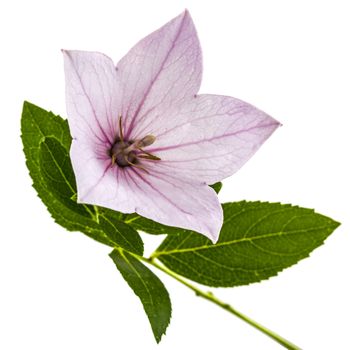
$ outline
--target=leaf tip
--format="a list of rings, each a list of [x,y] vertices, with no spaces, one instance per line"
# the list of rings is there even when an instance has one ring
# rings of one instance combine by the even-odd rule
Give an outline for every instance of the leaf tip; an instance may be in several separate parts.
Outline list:
[[[336,230],[340,225],[341,227],[341,223],[332,219],[330,219],[330,234]]]

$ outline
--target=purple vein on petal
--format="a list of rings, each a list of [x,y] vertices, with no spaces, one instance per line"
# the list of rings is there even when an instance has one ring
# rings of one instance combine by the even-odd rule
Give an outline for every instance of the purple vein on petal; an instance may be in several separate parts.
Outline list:
[[[131,172],[142,179],[143,181],[142,175],[139,174],[139,170],[135,168],[130,168],[130,172],[128,172],[128,175],[129,177],[136,186],[137,187],[147,196],[147,192],[142,188],[134,178],[135,177],[131,176]],[[152,197],[151,197],[147,199],[151,199],[154,203],[156,203],[155,199]],[[136,209],[135,210],[136,212]]]
[[[208,156],[201,156],[197,158],[175,160],[167,159],[162,159],[162,165],[169,166],[169,163],[179,163],[194,162],[207,159],[211,159],[223,157],[227,156],[232,154],[232,150],[229,151],[224,153],[218,153],[212,154]]]
[[[183,191],[183,188],[178,186],[171,182],[166,179],[162,173],[157,173],[163,176],[158,176],[154,174],[154,171],[151,171],[149,175],[163,182],[167,183],[173,187],[177,188]],[[202,224],[206,227],[207,231],[212,239],[217,240],[217,238],[216,236],[211,234],[210,232],[212,232],[211,227],[204,221],[202,221]],[[176,207],[184,213],[188,214],[192,216],[193,216],[193,213],[187,212],[175,205]],[[193,193],[189,191],[187,194],[189,197],[196,200],[196,197],[192,196],[191,193]],[[179,180],[174,177],[168,175],[165,175],[173,179],[177,180]]]
[[[223,117],[227,116],[225,112],[221,113],[217,113],[213,112],[212,114],[201,117],[194,118],[189,121],[188,120],[180,124],[176,125],[171,128],[165,130],[161,133],[157,134],[157,138],[163,137],[165,135],[177,129],[189,124],[190,123],[197,122],[199,121],[213,118],[213,117],[222,115]],[[247,109],[247,106],[243,105],[235,109],[235,113],[238,113]],[[193,99],[198,98],[198,96],[194,96]]]
[[[156,188],[140,174],[133,169],[132,169],[141,180],[145,183],[157,193],[173,206],[177,209],[185,214],[192,215],[192,213],[186,211],[181,208],[175,203],[172,201],[163,193]]]
[[[141,138],[144,132],[149,126],[150,125],[155,122],[152,120],[151,120],[148,125],[141,130],[139,130],[138,129],[137,134],[133,135],[133,138],[136,139]],[[150,108],[145,112],[143,114],[142,118],[139,120],[141,120],[148,116],[152,111],[156,109],[157,106],[153,106]],[[132,131],[131,129],[131,131],[130,134]]]
[[[72,101],[73,104],[77,113],[79,114],[82,120],[88,128],[93,136],[99,141],[103,144],[104,142],[105,144],[106,140],[101,138],[99,135],[97,135],[85,118],[83,118],[81,114],[78,110],[74,101]],[[75,136],[74,139],[78,140],[77,136],[76,138]],[[109,143],[109,140],[106,141]],[[79,126],[76,127],[79,128]]]
[[[168,176],[166,177],[179,181],[177,180],[181,180],[181,182],[191,184],[193,185],[194,184],[194,181],[184,177],[182,177],[179,179],[179,176],[173,175],[174,169],[174,167],[164,165],[167,169],[166,170],[164,169],[162,169],[163,171],[156,170],[160,168],[158,167],[154,167],[151,169],[148,168],[149,171],[150,169],[150,176],[156,177],[159,179],[169,183],[170,185],[170,182],[165,180],[163,177],[156,176],[155,174],[161,175],[164,176]],[[178,187],[173,184],[172,183],[173,186]],[[197,185],[198,183],[199,182],[195,182]],[[165,170],[166,171],[166,175],[164,171]]]
[[[102,174],[95,184],[90,187],[86,193],[79,198],[81,200],[83,200],[83,197],[87,197],[100,183],[103,179],[107,172],[110,168],[110,164],[108,164],[105,168]]]
[[[107,122],[109,130],[112,134],[112,135],[116,135],[115,130],[113,123],[113,118],[110,114],[111,110],[112,110],[111,105],[111,99],[109,103],[109,108],[107,108],[106,109],[107,116],[106,117]],[[101,81],[98,77],[98,73],[95,66],[90,67],[94,70],[95,74],[98,79],[97,79],[104,102],[105,106],[107,107],[107,102],[105,94],[102,87]],[[106,73],[105,70],[104,73]],[[99,126],[100,128],[102,127],[100,126]],[[110,144],[112,145],[111,142]]]
[[[110,139],[105,132],[100,123],[97,116],[96,111],[85,89],[80,76],[77,71],[73,60],[69,52],[70,51],[65,51],[66,54],[69,58],[71,62],[71,64],[74,70],[79,81],[83,92],[88,101],[93,113],[94,117],[95,120],[100,130],[100,131],[105,138],[105,141],[108,141],[111,146],[112,144],[112,143]]]
[[[129,184],[128,178],[132,181],[137,188],[147,196],[147,192],[143,189],[131,175],[131,172],[136,173],[134,174],[139,175],[138,172],[138,170],[134,168],[131,168],[130,171],[126,171],[125,174],[125,178],[129,186],[133,191],[136,195],[137,198],[138,194],[136,193],[135,192]],[[153,197],[149,197],[148,199],[150,199],[157,207],[157,203]],[[138,208],[136,206],[135,208],[135,212],[138,212]]]
[[[189,146],[199,144],[203,142],[209,142],[223,138],[228,137],[234,136],[238,135],[242,133],[248,132],[255,129],[266,128],[279,125],[277,122],[273,122],[275,123],[271,123],[263,125],[258,126],[254,126],[250,128],[233,132],[232,133],[224,134],[219,136],[215,136],[211,138],[188,142],[176,145],[167,146],[163,147],[148,149],[148,152],[151,153],[160,152]]]
[[[150,83],[149,86],[145,92],[145,93],[139,104],[129,125],[129,127],[126,133],[126,138],[128,138],[134,126],[135,121],[147,97],[151,91],[154,84],[158,78],[162,71],[171,53],[175,46],[175,44],[181,33],[181,31],[184,25],[185,18],[187,14],[188,13],[185,13],[179,26],[178,30],[174,39],[164,59],[161,64],[159,69],[155,76]]]

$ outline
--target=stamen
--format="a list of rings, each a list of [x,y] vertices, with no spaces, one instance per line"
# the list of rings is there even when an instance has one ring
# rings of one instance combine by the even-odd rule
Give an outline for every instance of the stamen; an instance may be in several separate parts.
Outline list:
[[[123,142],[124,142],[124,138],[122,126],[122,117],[120,114],[119,119],[119,133],[120,141]]]
[[[111,167],[117,165],[122,168],[129,166],[132,166],[140,169],[148,173],[148,172],[142,165],[138,164],[138,159],[157,161],[161,160],[160,158],[149,153],[143,150],[143,147],[146,147],[154,143],[156,139],[156,137],[152,135],[147,135],[139,140],[132,141],[128,141],[124,140],[123,128],[122,121],[122,117],[120,114],[118,121],[119,131],[119,135],[116,140],[109,152],[111,159]]]
[[[126,147],[125,152],[129,152],[134,150],[137,149],[142,151],[143,152],[142,148],[150,145],[153,144],[156,138],[152,135],[148,135],[146,136],[140,140],[137,140],[133,143],[127,148]]]
[[[112,164],[111,165],[112,168],[115,164],[116,162],[116,155],[114,154],[112,154],[111,161]]]
[[[155,156],[142,155],[138,155],[138,158],[149,160],[152,160],[157,161],[161,160],[161,159]]]
[[[144,171],[148,174],[150,173],[143,167],[141,165],[135,164],[131,162],[126,158],[125,157],[126,162],[131,166],[138,168]]]
[[[155,160],[160,160],[162,159],[149,153],[140,148],[137,149],[144,153],[137,156],[140,158]]]
[[[138,142],[138,147],[141,148],[148,146],[154,143],[156,139],[155,136],[151,135],[148,135],[146,136],[139,141]]]

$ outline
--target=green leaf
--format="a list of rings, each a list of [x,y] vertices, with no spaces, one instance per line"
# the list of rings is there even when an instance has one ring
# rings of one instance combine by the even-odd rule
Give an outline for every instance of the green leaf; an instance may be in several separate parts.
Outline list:
[[[63,146],[57,139],[48,136],[43,139],[40,144],[39,161],[39,166],[40,172],[48,189],[50,189],[52,195],[68,208],[77,213],[97,221],[98,217],[94,207],[90,205],[81,205],[76,202],[77,195],[75,179],[74,173],[72,168],[68,151]]]
[[[322,244],[325,239],[338,227],[338,223],[327,217],[316,213],[310,209],[276,203],[242,202],[223,204],[224,216],[224,224],[221,231],[219,241],[214,245],[205,237],[196,233],[172,235],[167,237],[151,256],[158,259],[166,266],[177,273],[202,284],[217,287],[229,287],[247,284],[263,280],[275,275],[282,270],[309,256],[310,252]]]
[[[42,200],[47,201],[51,199],[50,193],[46,190],[46,186],[40,172],[40,167],[39,163],[40,159],[40,144],[45,137],[48,136],[55,137],[67,150],[70,148],[71,138],[67,122],[61,118],[34,105],[28,102],[24,102],[21,123],[21,135],[24,148],[24,152],[26,157],[26,163],[33,181],[33,185]]]
[[[142,231],[151,234],[157,235],[162,234],[172,235],[183,234],[181,233],[188,235],[194,231],[191,231],[175,227],[164,225],[159,223],[143,217],[135,213],[131,214],[123,215],[123,220],[128,224],[132,226],[134,229]],[[222,187],[222,182],[218,182],[210,186],[218,193],[219,193]]]
[[[70,231],[79,231],[100,242],[113,247],[118,246],[140,255],[143,253],[143,244],[139,235],[133,228],[119,220],[109,211],[93,206],[76,203],[76,186],[75,179],[69,156],[69,151],[71,139],[67,122],[59,117],[25,101],[23,108],[22,119],[22,138],[27,166],[33,181],[33,186],[55,220],[59,224]]]
[[[110,255],[123,277],[141,301],[150,323],[157,343],[159,343],[163,334],[165,334],[166,329],[169,324],[171,316],[171,304],[169,295],[163,284],[156,275],[130,254],[119,249],[114,249]]]
[[[212,185],[209,186],[212,187],[218,195],[218,193],[219,193],[222,187],[222,183],[220,182],[218,182]]]

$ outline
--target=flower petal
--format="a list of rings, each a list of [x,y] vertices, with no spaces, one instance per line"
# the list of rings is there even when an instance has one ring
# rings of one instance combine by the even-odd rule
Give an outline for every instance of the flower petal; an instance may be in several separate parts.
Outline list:
[[[125,123],[126,137],[131,139],[143,124],[151,122],[147,115],[153,110],[160,106],[164,111],[189,96],[193,96],[198,92],[201,80],[202,70],[202,62],[201,51],[195,28],[189,13],[186,11],[156,31],[146,37],[133,47],[125,57],[121,59],[117,66],[124,94],[122,115]]]
[[[147,134],[151,134],[156,137],[156,141],[147,151],[159,157],[161,161],[150,166],[173,172],[179,176],[195,179],[211,184],[230,176],[235,172],[249,159],[280,124],[268,115],[249,104],[231,97],[212,95],[200,95],[195,98],[190,99],[187,103],[168,111],[167,116],[158,116],[159,122],[148,126],[143,132]]]
[[[135,212],[143,216],[163,224],[193,230],[202,233],[213,241],[217,241],[223,220],[222,209],[214,190],[205,185],[182,180],[173,177],[169,174],[158,172],[147,173],[132,167],[122,169],[115,167],[110,169],[94,184],[90,188],[80,200],[81,202],[102,206],[126,213]]]
[[[128,184],[125,178],[125,171],[117,166],[111,166],[111,160],[102,147],[91,147],[91,144],[79,141],[73,139],[70,154],[74,171],[76,177],[78,200],[79,203],[84,203],[103,206],[122,211],[125,213],[133,213],[135,207],[128,197],[130,192]]]
[[[113,141],[118,130],[118,116],[121,104],[120,102],[121,94],[119,86],[118,88],[117,72],[112,60],[103,54],[94,52],[74,51],[63,51],[65,67],[66,85],[66,98],[68,119],[72,137],[77,139],[88,138],[98,143],[109,144]]]

